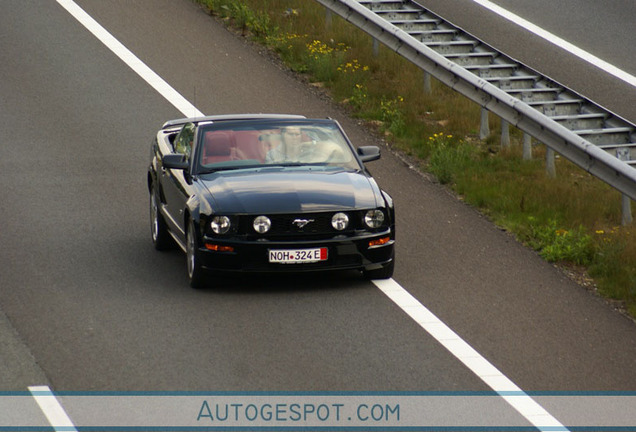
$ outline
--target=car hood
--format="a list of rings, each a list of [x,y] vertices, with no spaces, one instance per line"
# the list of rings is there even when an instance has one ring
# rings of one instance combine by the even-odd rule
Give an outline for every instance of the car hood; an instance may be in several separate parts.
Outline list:
[[[371,178],[361,173],[349,172],[282,171],[268,173],[252,172],[221,171],[207,176],[202,180],[211,196],[211,203],[216,212],[229,214],[236,213],[283,213],[310,212],[360,208],[373,208],[379,205],[381,198],[377,185]]]

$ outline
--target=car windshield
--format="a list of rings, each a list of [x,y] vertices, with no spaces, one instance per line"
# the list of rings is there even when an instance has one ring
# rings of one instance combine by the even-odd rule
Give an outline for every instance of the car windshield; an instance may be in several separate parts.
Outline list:
[[[198,157],[200,172],[211,172],[219,170],[281,166],[314,168],[320,166],[349,170],[357,170],[361,168],[347,140],[336,123],[332,121],[260,121],[220,122],[200,127]]]

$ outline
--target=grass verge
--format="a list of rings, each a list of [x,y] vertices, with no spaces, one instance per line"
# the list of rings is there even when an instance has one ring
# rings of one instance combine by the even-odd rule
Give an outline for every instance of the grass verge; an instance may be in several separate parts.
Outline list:
[[[618,301],[632,317],[636,317],[636,234],[632,228],[619,226],[621,218],[621,197],[619,193],[562,158],[557,159],[557,179],[546,177],[543,160],[545,149],[538,145],[533,150],[534,160],[522,161],[520,146],[521,132],[511,130],[513,146],[502,150],[498,143],[499,123],[492,115],[489,121],[492,135],[483,141],[477,139],[481,111],[477,105],[434,80],[430,94],[425,91],[422,71],[383,46],[375,56],[370,37],[334,15],[327,27],[325,9],[314,0],[195,0],[233,28],[275,51],[292,70],[306,75],[308,79],[328,89],[334,100],[348,107],[351,115],[366,120],[398,150],[418,160],[421,168],[434,174],[438,180],[460,194],[466,202],[479,208],[497,224],[537,251],[544,259],[566,267],[581,269],[592,277],[599,292],[607,298]]]

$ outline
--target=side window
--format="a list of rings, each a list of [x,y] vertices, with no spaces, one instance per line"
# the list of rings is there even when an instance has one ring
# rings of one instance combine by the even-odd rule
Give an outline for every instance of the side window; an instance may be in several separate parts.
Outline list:
[[[189,159],[190,157],[193,145],[194,133],[195,125],[191,123],[187,123],[182,129],[179,133],[175,140],[175,152],[183,154]]]

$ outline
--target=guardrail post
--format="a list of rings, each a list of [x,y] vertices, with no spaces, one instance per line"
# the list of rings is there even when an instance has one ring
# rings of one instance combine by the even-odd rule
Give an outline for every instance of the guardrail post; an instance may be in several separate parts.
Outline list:
[[[507,120],[501,119],[501,147],[509,147],[510,145],[509,124]]]
[[[547,175],[551,178],[555,178],[556,177],[555,154],[554,150],[551,148],[546,146],[546,171]]]
[[[523,138],[523,160],[531,160],[532,158],[532,136],[526,133],[524,133]]]
[[[479,136],[480,140],[484,140],[485,139],[490,135],[489,124],[489,113],[487,109],[483,108],[481,110],[480,131]]]
[[[373,55],[374,57],[378,57],[379,53],[379,43],[378,39],[374,38],[373,39]]]
[[[326,9],[325,20],[325,26],[327,30],[330,30],[331,29],[332,21],[332,13],[331,9],[327,8],[324,9]]]
[[[623,226],[627,226],[632,224],[633,220],[631,209],[631,201],[630,197],[624,194],[622,196],[622,224]]]
[[[429,95],[432,91],[431,80],[431,76],[429,72],[423,71],[423,78],[424,92]]]

